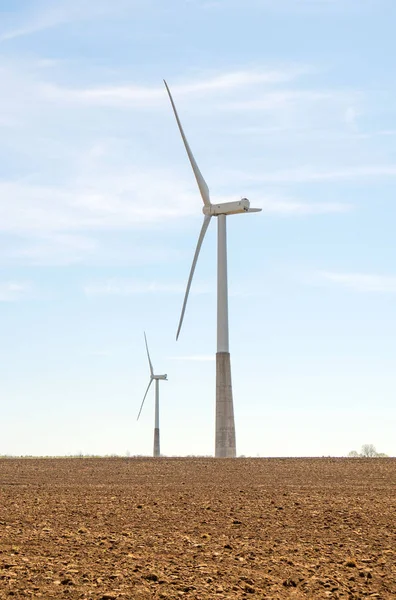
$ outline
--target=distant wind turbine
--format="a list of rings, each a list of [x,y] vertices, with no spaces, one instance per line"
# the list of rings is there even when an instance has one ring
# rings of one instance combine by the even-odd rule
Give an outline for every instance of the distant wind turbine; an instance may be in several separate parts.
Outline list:
[[[154,440],[153,457],[160,457],[160,440],[159,417],[159,380],[167,380],[167,374],[161,375],[155,375],[153,369],[152,363],[150,357],[147,341],[146,334],[144,333],[145,342],[147,354],[150,370],[150,381],[146,390],[137,418],[138,421],[148,392],[153,380],[155,380],[155,421],[154,436]]]
[[[169,88],[165,80],[164,81],[180,133],[204,203],[203,210],[204,218],[193,260],[188,281],[176,337],[178,339],[182,325],[189,293],[201,246],[212,216],[216,216],[218,220],[217,292],[217,342],[216,365],[216,414],[215,437],[215,458],[234,458],[236,454],[236,447],[231,372],[229,344],[228,306],[227,263],[226,219],[227,215],[261,211],[261,208],[250,208],[250,202],[245,197],[238,201],[216,204],[212,204],[210,200],[209,189],[197,165],[185,135]]]

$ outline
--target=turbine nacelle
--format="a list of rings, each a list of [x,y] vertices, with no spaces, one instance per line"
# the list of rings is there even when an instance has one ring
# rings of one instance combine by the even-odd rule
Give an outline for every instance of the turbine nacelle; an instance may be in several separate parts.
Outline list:
[[[153,374],[152,379],[159,380],[168,380],[167,375],[168,374],[163,374],[165,375],[154,375]]]
[[[237,214],[241,213],[248,212],[250,207],[250,201],[246,198],[244,198],[239,201],[229,202],[217,204],[204,205],[202,210],[205,215],[212,216]]]

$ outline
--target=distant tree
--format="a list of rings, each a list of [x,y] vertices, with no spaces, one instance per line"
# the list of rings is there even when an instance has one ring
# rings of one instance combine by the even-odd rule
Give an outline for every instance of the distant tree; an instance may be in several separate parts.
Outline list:
[[[379,455],[378,454],[374,445],[372,444],[363,444],[361,450],[361,456],[364,457],[369,458],[376,457]]]
[[[356,451],[354,450],[348,453],[348,457],[355,458],[356,458],[360,457],[359,453]]]

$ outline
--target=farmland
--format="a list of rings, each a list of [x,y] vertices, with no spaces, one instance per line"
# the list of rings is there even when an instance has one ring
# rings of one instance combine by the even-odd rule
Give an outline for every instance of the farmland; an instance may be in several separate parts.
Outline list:
[[[396,459],[252,459],[218,460],[207,458],[92,458],[54,459],[0,459],[0,598],[137,599],[166,598],[209,599],[266,598],[271,599],[298,598],[396,599]]]

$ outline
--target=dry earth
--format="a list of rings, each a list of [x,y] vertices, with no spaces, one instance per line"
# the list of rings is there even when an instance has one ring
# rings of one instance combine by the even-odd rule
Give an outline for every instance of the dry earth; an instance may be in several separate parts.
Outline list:
[[[178,598],[194,599],[283,598],[357,598],[396,599],[396,459],[248,459],[226,460],[202,459],[77,459],[0,459],[0,598],[123,599]]]

